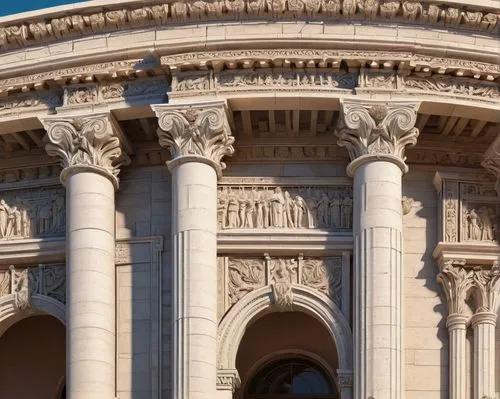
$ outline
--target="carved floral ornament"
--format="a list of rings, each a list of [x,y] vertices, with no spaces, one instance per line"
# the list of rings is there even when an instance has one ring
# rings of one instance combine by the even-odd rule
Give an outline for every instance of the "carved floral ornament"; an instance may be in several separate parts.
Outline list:
[[[495,175],[497,179],[496,183],[495,188],[497,192],[498,196],[500,196],[500,143],[499,141],[497,148],[487,154],[482,163],[483,167]]]
[[[68,175],[73,170],[85,168],[90,168],[96,172],[111,178],[114,185],[118,188],[118,176],[121,166],[130,163],[130,159],[123,148],[122,137],[118,132],[116,123],[109,114],[93,114],[95,115],[64,118],[43,118],[42,122],[47,132],[46,139],[47,143],[45,148],[48,154],[58,158],[63,169],[61,173],[61,182],[65,184]]]
[[[466,301],[472,295],[474,299],[475,313],[488,312],[495,312],[498,310],[500,290],[500,265],[496,261],[490,269],[479,266],[473,266],[466,264],[466,261],[462,259],[451,259],[443,262],[440,272],[437,277],[438,282],[442,284],[448,303],[448,311],[449,315],[466,315]]]
[[[215,0],[209,1],[198,0],[194,1],[176,1],[160,3],[149,1],[142,7],[133,7],[121,4],[119,9],[100,12],[63,15],[53,18],[22,24],[0,27],[0,49],[25,46],[30,44],[70,37],[75,37],[141,26],[170,24],[181,21],[216,20],[223,18],[251,19],[272,17],[285,19],[298,18],[345,19],[393,20],[398,18],[402,21],[488,31],[494,31],[498,23],[498,11],[485,9],[471,10],[456,7],[453,1],[450,5],[423,0],[291,0]]]
[[[47,296],[57,300],[62,303],[66,303],[66,271],[64,265],[39,265],[36,267],[17,268],[12,264],[8,270],[4,270],[3,275],[0,269],[0,297],[11,294],[14,295],[14,302],[16,307],[19,311],[28,310],[32,307],[31,299],[34,294]]]
[[[339,126],[335,133],[338,138],[338,145],[348,150],[351,161],[355,161],[359,158],[368,155],[395,160],[405,173],[408,167],[404,164],[405,158],[404,153],[407,146],[412,146],[416,144],[419,133],[418,129],[414,127],[416,122],[417,116],[418,103],[387,104],[383,103],[361,103],[350,101],[343,101]]]
[[[274,303],[282,310],[290,309],[293,305],[293,296],[292,287],[298,283],[312,288],[328,296],[340,309],[341,305],[342,275],[342,257],[334,257],[315,258],[307,257],[271,257],[266,254],[265,259],[259,258],[228,258],[227,265],[227,286],[226,290],[227,302],[226,310],[236,303],[250,292],[270,284],[273,289]]]
[[[159,127],[157,131],[160,145],[169,148],[174,162],[181,157],[195,157],[214,166],[219,177],[226,165],[222,161],[222,157],[234,154],[233,141],[225,103],[218,103],[188,106],[152,106],[158,118]]]

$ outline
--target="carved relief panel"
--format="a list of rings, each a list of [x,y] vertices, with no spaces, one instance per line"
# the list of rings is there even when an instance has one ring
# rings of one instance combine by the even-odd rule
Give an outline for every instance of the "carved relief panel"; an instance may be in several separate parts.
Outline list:
[[[34,294],[44,295],[55,299],[63,303],[66,303],[66,271],[64,265],[39,265],[36,267],[29,267],[17,268],[11,264],[8,270],[0,271],[0,297],[5,295],[14,294],[15,304],[18,309],[22,310],[31,308],[31,299]]]
[[[65,192],[64,188],[41,188],[31,190],[27,189],[21,190],[4,191],[0,197],[0,240],[44,237],[47,236],[59,236],[64,235],[65,229]]]
[[[499,199],[492,183],[486,181],[478,182],[470,182],[457,180],[437,174],[435,180],[435,184],[440,196],[441,229],[440,240],[448,243],[469,242],[494,243],[500,239],[500,204]]]
[[[218,190],[218,229],[322,229],[335,230],[339,229],[348,230],[352,228],[352,190],[350,186],[287,186],[265,185],[222,185]]]
[[[336,305],[343,310],[348,309],[349,262],[341,256],[315,257],[305,257],[301,255],[293,257],[272,257],[266,254],[260,257],[239,257],[227,256],[218,258],[219,289],[218,294],[218,313],[220,318],[236,303],[249,293],[262,287],[270,285],[272,288],[276,305],[285,310],[293,306],[293,298],[292,287],[298,284],[310,287],[330,297]]]

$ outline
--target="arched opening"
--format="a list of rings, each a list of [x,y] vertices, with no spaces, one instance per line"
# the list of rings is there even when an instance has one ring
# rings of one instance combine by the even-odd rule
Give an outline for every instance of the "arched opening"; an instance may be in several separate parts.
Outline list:
[[[250,381],[245,396],[252,399],[295,398],[304,398],[304,394],[309,398],[313,397],[316,399],[333,399],[337,398],[336,392],[330,377],[327,374],[319,365],[307,358],[302,356],[296,356],[277,360],[263,366]]]
[[[337,350],[331,336],[318,320],[302,312],[273,312],[259,318],[247,328],[238,349],[236,361],[236,366],[242,382],[241,387],[236,392],[234,397],[238,399],[274,399],[283,398],[292,399],[296,398],[335,399],[339,398],[339,393],[335,384],[335,372],[338,368],[338,359]]]
[[[61,388],[61,381],[64,381],[65,373],[65,358],[66,346],[65,327],[59,320],[52,316],[46,315],[36,315],[19,320],[8,328],[0,337],[0,378],[1,396],[10,399],[37,399],[41,398],[54,399],[65,399],[64,384]]]

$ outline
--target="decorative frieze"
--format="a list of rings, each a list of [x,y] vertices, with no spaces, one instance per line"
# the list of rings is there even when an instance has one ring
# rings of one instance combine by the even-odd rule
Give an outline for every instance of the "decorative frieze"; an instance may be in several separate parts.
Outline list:
[[[352,210],[353,204],[351,188],[347,186],[304,187],[249,186],[230,186],[224,185],[218,188],[218,223],[219,229],[352,229]]]
[[[342,288],[346,283],[343,279],[343,265],[341,256],[320,257],[272,257],[267,254],[263,257],[218,257],[218,271],[221,290],[219,292],[219,317],[247,294],[255,290],[268,285],[272,286],[276,305],[284,310],[289,309],[293,306],[293,296],[292,287],[296,284],[301,284],[312,288],[328,296],[341,309],[343,298]]]
[[[14,95],[5,99],[0,101],[0,117],[27,112],[44,111],[54,111],[54,109],[62,104],[62,92],[59,90],[53,90],[51,91],[36,91]]]
[[[8,270],[5,270],[0,281],[0,297],[5,295],[14,294],[15,304],[18,310],[25,310],[31,308],[31,299],[34,294],[44,295],[55,299],[63,303],[66,303],[66,274],[64,265],[38,265],[38,267],[31,267],[17,268],[11,264]]]
[[[275,91],[291,91],[300,88],[316,90],[353,90],[357,85],[358,76],[357,72],[334,72],[319,69],[310,71],[298,70],[291,70],[276,71],[269,69],[261,69],[257,70],[229,70],[218,73],[210,72],[190,72],[172,75],[172,93],[182,92],[182,96],[191,91],[195,96],[202,92],[232,92],[252,90],[264,91],[268,89]]]
[[[471,29],[489,32],[495,29],[498,23],[498,15],[488,10],[466,10],[453,4],[437,4],[423,0],[417,1],[385,1],[373,0],[365,1],[345,0],[341,2],[337,0],[307,0],[289,1],[281,0],[263,1],[248,0],[230,1],[208,1],[198,0],[189,2],[158,3],[148,2],[141,7],[122,6],[118,9],[89,13],[69,14],[43,20],[0,28],[0,49],[19,47],[62,38],[83,36],[140,26],[159,25],[190,21],[195,22],[201,20],[214,20],[218,21],[222,18],[239,19],[273,18],[288,19],[295,18],[341,19],[396,20],[451,27]]]
[[[449,243],[488,243],[494,245],[499,238],[500,216],[500,207],[493,183],[485,181],[479,182],[461,181],[456,178],[448,178],[444,175],[437,174],[435,180],[435,184],[441,199],[440,214],[441,221],[440,240]]]
[[[164,98],[168,89],[168,83],[165,77],[158,78],[142,79],[130,81],[124,81],[113,83],[108,82],[103,84],[94,83],[64,86],[64,106],[69,108],[82,107],[87,107],[93,104],[105,104],[124,101],[130,102],[137,101],[159,101]]]
[[[225,104],[220,102],[188,106],[179,106],[159,105],[153,107],[158,119],[158,133],[160,145],[169,148],[173,159],[189,156],[202,158],[214,164],[218,170],[219,177],[226,164],[221,161],[223,157],[234,153],[233,143],[235,138],[231,135],[231,129]]]
[[[60,188],[42,188],[30,190],[19,190],[5,191],[0,198],[0,240],[8,240],[54,236],[62,236],[65,232],[65,200],[64,189]]]
[[[406,147],[415,145],[420,131],[415,127],[417,116],[418,103],[376,103],[351,101],[343,100],[342,105],[342,112],[339,125],[335,133],[338,138],[338,145],[347,149],[352,162],[365,155],[381,157],[387,156],[397,160],[403,164],[406,158],[404,154]]]
[[[41,121],[47,131],[48,143],[45,148],[48,154],[58,158],[62,167],[61,182],[65,185],[68,174],[74,168],[92,168],[112,178],[114,185],[118,187],[118,176],[121,166],[130,163],[130,159],[127,153],[127,143],[117,123],[109,113],[71,117],[45,118]]]

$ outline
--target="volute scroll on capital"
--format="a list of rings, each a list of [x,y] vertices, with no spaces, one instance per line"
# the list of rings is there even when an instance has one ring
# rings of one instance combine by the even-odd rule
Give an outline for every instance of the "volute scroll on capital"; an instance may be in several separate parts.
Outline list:
[[[161,146],[169,148],[173,159],[169,163],[170,168],[179,163],[195,160],[209,164],[214,167],[219,178],[226,166],[221,158],[234,154],[234,138],[231,134],[231,127],[226,103],[220,102],[186,105],[162,105],[152,106],[158,118],[158,130],[159,142]]]
[[[58,158],[63,169],[59,178],[64,186],[68,178],[71,174],[83,171],[90,171],[103,175],[111,180],[116,190],[119,184],[118,176],[121,166],[130,164],[129,152],[130,146],[113,116],[109,113],[49,118],[42,118],[41,121],[47,133],[44,139],[46,143],[45,148],[49,156],[53,156]]]
[[[348,150],[351,161],[347,169],[348,174],[352,176],[356,168],[366,162],[374,160],[382,160],[392,162],[398,165],[405,174],[409,170],[405,162],[406,158],[404,154],[407,146],[412,146],[416,144],[419,132],[415,125],[417,118],[417,111],[420,103],[370,102],[349,101],[343,100],[341,106],[341,114],[338,127],[335,133],[338,138],[338,145]]]

